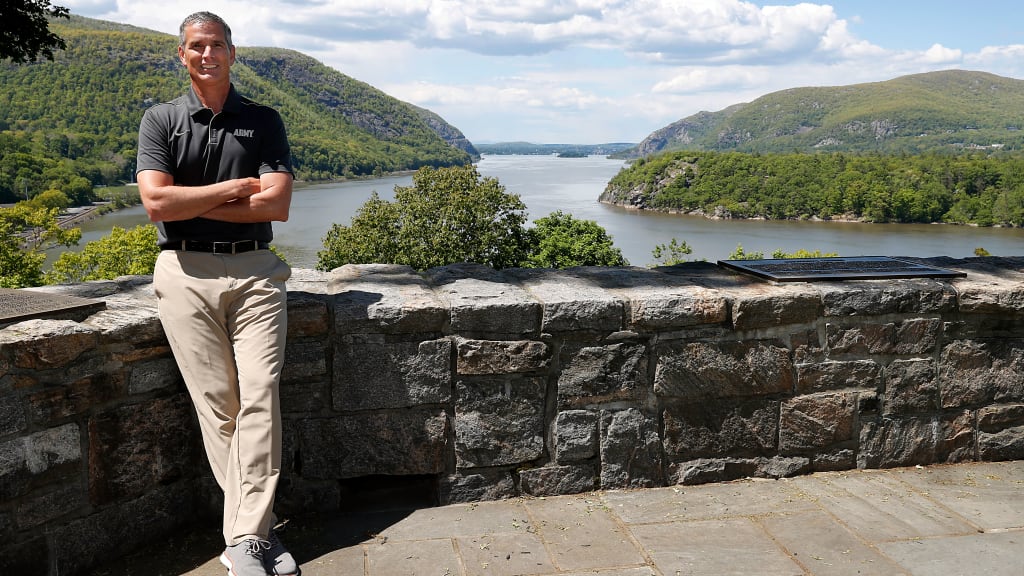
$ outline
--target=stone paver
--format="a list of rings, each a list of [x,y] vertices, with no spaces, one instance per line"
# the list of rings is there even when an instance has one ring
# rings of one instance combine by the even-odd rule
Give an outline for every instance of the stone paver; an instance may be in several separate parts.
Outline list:
[[[905,567],[915,576],[1019,576],[1024,573],[1024,532],[982,534],[925,540],[911,540],[881,544],[880,549]]]
[[[648,552],[662,574],[700,574],[784,576],[800,575],[805,572],[771,539],[770,535],[754,522],[746,518],[639,525],[631,529]]]
[[[780,514],[769,516],[761,520],[763,526],[788,553],[811,573],[822,576],[844,576],[848,575],[875,576],[893,576],[906,573],[903,569],[841,524],[825,511],[808,511],[789,514]]]
[[[283,536],[303,565],[304,576],[716,576],[720,575],[889,576],[1024,576],[1024,461],[879,470],[824,473],[776,481],[758,480],[468,504],[410,510],[294,519]],[[96,576],[222,576],[216,530],[202,530],[95,571]]]
[[[563,571],[611,567],[626,567],[646,564],[645,560],[636,544],[599,495],[587,496],[570,496],[532,500],[525,502],[529,511],[536,520],[538,532],[547,544],[556,566]]]

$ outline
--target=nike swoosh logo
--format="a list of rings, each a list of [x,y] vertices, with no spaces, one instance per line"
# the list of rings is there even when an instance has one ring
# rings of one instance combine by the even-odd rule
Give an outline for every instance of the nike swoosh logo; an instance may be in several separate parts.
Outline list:
[[[173,136],[181,136],[190,133],[190,130],[186,130],[181,132],[176,132],[171,135]]]

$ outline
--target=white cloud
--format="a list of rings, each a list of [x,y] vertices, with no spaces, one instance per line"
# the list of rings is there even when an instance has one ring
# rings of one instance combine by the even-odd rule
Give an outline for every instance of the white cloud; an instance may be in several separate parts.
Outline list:
[[[959,62],[962,58],[962,53],[960,50],[947,48],[937,43],[932,45],[929,49],[924,52],[923,57],[923,61],[930,63],[950,63]]]
[[[273,0],[257,3],[240,0],[185,0],[154,9],[151,0],[68,0],[59,2],[74,13],[121,22],[174,34],[183,16],[200,9],[224,15],[233,28],[235,42],[243,46],[276,46],[303,51],[342,72],[399,98],[436,111],[471,138],[591,142],[640,139],[656,129],[701,110],[718,110],[778,90],[801,86],[841,85],[885,80],[905,74],[958,67],[1017,77],[1024,75],[1024,45],[989,46],[974,52],[957,48],[961,35],[928,37],[925,50],[908,50],[888,45],[883,36],[867,39],[851,30],[864,30],[880,14],[897,19],[897,12],[879,9],[862,17],[848,13],[872,2],[812,3],[772,5],[740,0]],[[959,7],[930,3],[925,10],[946,11],[955,19]],[[915,11],[900,4],[899,13],[908,19]]]

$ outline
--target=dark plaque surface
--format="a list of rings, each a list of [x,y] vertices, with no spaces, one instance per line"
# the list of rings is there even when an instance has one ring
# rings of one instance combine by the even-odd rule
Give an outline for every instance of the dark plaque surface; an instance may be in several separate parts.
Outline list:
[[[0,327],[24,320],[40,318],[64,318],[79,321],[96,311],[105,309],[105,302],[83,298],[32,291],[0,288]]]
[[[881,256],[779,259],[747,260],[722,260],[718,262],[719,266],[779,282],[797,281],[904,278],[948,278],[965,277],[967,273]]]

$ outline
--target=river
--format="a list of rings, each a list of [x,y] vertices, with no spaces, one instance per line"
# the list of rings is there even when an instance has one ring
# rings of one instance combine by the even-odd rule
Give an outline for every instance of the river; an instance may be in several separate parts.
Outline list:
[[[675,238],[686,243],[694,250],[688,259],[715,261],[727,258],[740,244],[747,253],[763,252],[767,258],[777,249],[792,253],[800,249],[834,252],[841,256],[949,256],[959,258],[973,256],[976,248],[983,248],[993,255],[1019,255],[1024,253],[1024,229],[988,228],[943,225],[741,220],[711,220],[700,217],[641,212],[600,204],[597,199],[607,183],[621,168],[624,162],[599,156],[584,158],[559,158],[555,156],[513,156],[487,155],[477,164],[480,175],[497,178],[508,192],[518,194],[526,204],[530,222],[559,209],[579,219],[594,220],[606,230],[631,264],[644,266],[653,263],[652,249]],[[333,223],[346,224],[374,190],[384,199],[392,199],[394,186],[411,186],[411,175],[370,180],[299,186],[294,193],[289,222],[275,224],[275,244],[286,256],[293,267],[313,268],[324,236]],[[106,235],[113,226],[129,227],[148,222],[142,207],[132,207],[82,224],[83,244]]]

